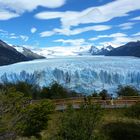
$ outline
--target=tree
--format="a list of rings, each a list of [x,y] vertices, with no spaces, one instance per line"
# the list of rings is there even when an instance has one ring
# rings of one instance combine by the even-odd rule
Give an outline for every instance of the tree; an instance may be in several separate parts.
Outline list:
[[[93,92],[92,97],[99,97],[99,95],[94,89],[94,94]]]
[[[103,89],[99,94],[100,97],[102,97],[102,100],[106,100],[106,99],[109,95],[107,91],[108,90]]]
[[[32,97],[32,99],[36,99],[40,91],[40,87],[36,85],[34,85],[24,82],[19,82],[14,85],[16,89],[16,91],[19,91],[25,94],[23,95],[27,97]]]
[[[138,96],[139,95],[139,91],[135,88],[130,86],[124,86],[126,87],[120,86],[118,88],[117,95],[120,96]]]
[[[130,107],[126,109],[125,115],[129,117],[139,119],[140,121],[140,103],[137,103],[135,104]]]
[[[49,115],[53,112],[54,108],[54,106],[50,100],[42,100],[35,103],[31,104],[31,98],[25,97],[23,93],[15,91],[13,91],[9,93],[0,93],[0,135],[0,139],[4,140],[11,139],[15,139],[17,135],[22,136],[38,136],[40,132],[41,131],[45,128],[47,127],[48,119],[49,121],[50,117]]]
[[[22,93],[13,91],[12,89],[10,93],[4,92],[5,93],[0,93],[0,139],[4,140],[9,139],[15,139],[16,135],[16,133],[13,128],[14,128],[18,121],[20,116],[20,112],[22,108],[26,107],[30,102],[30,98],[24,97],[24,95]]]
[[[54,83],[50,88],[50,91],[49,91],[52,96],[51,98],[56,98],[54,99],[61,98],[66,98],[67,97],[67,93],[66,89],[65,89],[60,85],[58,83]]]
[[[16,125],[16,130],[18,134],[18,135],[30,137],[30,136],[34,136],[38,137],[40,132],[47,127],[48,121],[50,118],[49,114],[50,115],[53,112],[54,108],[54,106],[50,100],[43,100],[37,103],[31,104],[21,110],[20,115],[21,116],[17,124]]]
[[[50,98],[52,95],[50,93],[50,89],[47,87],[43,87],[40,93],[40,98],[42,99],[46,98]]]
[[[95,130],[101,119],[102,113],[102,108],[101,110],[100,106],[88,104],[89,105],[82,105],[80,109],[78,111],[73,109],[71,106],[66,112],[65,111],[62,115],[59,119],[60,119],[60,122],[58,132],[56,136],[50,138],[55,140],[56,138],[60,140],[94,140],[96,138],[96,134]]]

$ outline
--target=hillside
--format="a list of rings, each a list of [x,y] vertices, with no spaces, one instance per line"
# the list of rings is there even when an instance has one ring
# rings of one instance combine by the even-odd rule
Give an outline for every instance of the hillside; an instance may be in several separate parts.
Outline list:
[[[17,51],[21,53],[29,59],[31,60],[38,59],[43,59],[47,57],[45,57],[40,55],[36,53],[35,53],[29,49],[26,48],[21,46],[13,46]]]
[[[24,61],[28,61],[36,59],[42,59],[46,57],[44,57],[39,55],[26,48],[22,47],[21,46],[19,50],[19,47],[11,46],[4,42],[5,41],[0,40],[0,66],[7,65],[15,63]],[[23,51],[18,51],[21,50]]]
[[[11,64],[23,61],[28,61],[29,59],[22,54],[18,52],[18,51],[7,44],[1,40],[0,41],[0,66],[5,65]]]
[[[124,45],[114,49],[107,53],[106,56],[131,56],[140,57],[140,41],[136,41],[138,42],[130,42]]]

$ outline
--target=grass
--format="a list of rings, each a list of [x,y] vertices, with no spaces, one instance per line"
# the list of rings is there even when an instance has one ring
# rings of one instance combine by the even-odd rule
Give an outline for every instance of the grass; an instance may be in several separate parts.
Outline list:
[[[126,122],[121,121],[117,122],[111,122],[107,124],[103,125],[102,129],[103,133],[109,137],[110,139],[111,140],[139,140],[140,138],[140,124],[133,122]]]
[[[96,129],[97,136],[96,140],[140,140],[140,121],[139,119],[135,119],[125,116],[125,110],[127,109],[105,109],[103,115],[102,120],[100,124]],[[50,117],[52,118],[49,122],[48,129],[45,130],[41,132],[42,138],[41,140],[55,140],[59,140],[57,139],[58,138],[54,139],[54,137],[59,129],[59,122],[60,124],[59,117],[63,114],[60,112],[56,112]],[[37,140],[34,138],[27,139],[21,138],[23,139],[19,138],[16,140]],[[53,139],[52,137],[53,135]]]
[[[100,127],[99,133],[103,135],[104,135],[107,140],[139,140],[140,138],[140,120],[126,117],[125,114],[126,109],[107,109],[109,110],[105,110],[104,116],[103,118],[103,122]]]

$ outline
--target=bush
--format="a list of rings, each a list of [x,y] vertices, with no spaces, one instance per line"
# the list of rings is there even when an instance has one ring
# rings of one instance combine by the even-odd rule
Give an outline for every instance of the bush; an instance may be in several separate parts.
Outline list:
[[[92,97],[99,97],[99,95],[95,90],[93,94],[92,92]]]
[[[38,101],[37,103],[31,104],[31,99],[23,96],[25,95],[19,92],[12,92],[10,93],[0,93],[0,135],[0,139],[4,140],[11,139],[15,139],[17,135],[24,136],[39,136],[39,132],[46,128],[48,120],[50,119],[49,115],[53,112],[54,108],[54,107],[51,101],[47,100]]]
[[[133,122],[113,122],[106,124],[102,127],[102,132],[100,132],[104,134],[104,135],[109,137],[109,140],[139,140],[140,138],[140,124],[137,124]]]
[[[57,83],[53,83],[50,87],[43,87],[40,93],[40,97],[42,98],[57,99],[61,99],[71,97],[76,97],[81,94],[77,94],[77,93],[73,91],[69,91],[67,90],[63,87]]]
[[[14,130],[15,126],[18,121],[20,112],[22,108],[28,106],[30,102],[30,98],[24,97],[24,95],[22,93],[18,92],[13,92],[9,93],[0,93],[0,138],[1,140],[5,140],[14,139],[16,136],[16,132]]]
[[[17,82],[16,84],[12,83],[2,84],[0,84],[0,88],[2,91],[3,92],[7,93],[6,94],[10,93],[14,91],[15,92],[19,92],[23,93],[25,97],[31,97],[33,99],[37,99],[40,93],[40,87],[36,85],[29,84],[25,82]]]
[[[139,95],[139,91],[135,88],[130,86],[124,86],[126,87],[119,86],[118,88],[117,95],[120,96],[138,96]]]
[[[53,103],[52,105],[51,101],[47,100],[43,100],[43,101],[38,102],[40,103],[31,104],[25,108],[21,110],[20,118],[16,126],[16,130],[19,135],[24,136],[28,136],[26,137],[33,136],[39,136],[39,133],[44,129],[47,127],[48,121],[50,119],[49,115],[53,112],[54,108]]]
[[[103,89],[99,94],[99,96],[103,99],[101,100],[106,100],[107,98],[108,96],[109,98],[109,95],[107,91],[108,90]]]
[[[57,133],[58,134],[51,137],[51,140],[92,140],[96,139],[96,128],[99,123],[101,119],[102,114],[102,110],[99,106],[89,104],[91,105],[84,105],[78,110],[74,110],[73,108],[69,107],[69,108],[66,112],[62,113],[61,117],[58,119],[60,119],[59,128]]]
[[[130,107],[126,109],[126,113],[125,114],[126,116],[138,119],[140,119],[140,103],[136,103],[138,104],[133,105]]]
[[[34,100],[41,99],[58,99],[72,97],[77,97],[82,94],[79,94],[73,91],[69,91],[67,90],[62,86],[57,83],[53,83],[50,87],[44,87],[42,88],[37,85],[33,85],[26,82],[16,82],[18,83],[13,84],[15,83],[10,83],[0,84],[0,92],[2,92],[6,94],[8,94],[12,92],[19,92],[23,93],[24,97],[30,97]]]

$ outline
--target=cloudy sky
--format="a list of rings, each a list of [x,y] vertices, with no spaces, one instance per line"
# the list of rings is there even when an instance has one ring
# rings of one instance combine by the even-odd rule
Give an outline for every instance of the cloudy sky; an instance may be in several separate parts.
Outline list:
[[[0,39],[4,40],[10,44],[23,45],[35,47],[43,47],[66,46],[90,46],[88,45],[105,46],[111,44],[116,47],[125,43],[132,41],[140,40],[140,0],[0,0]]]

